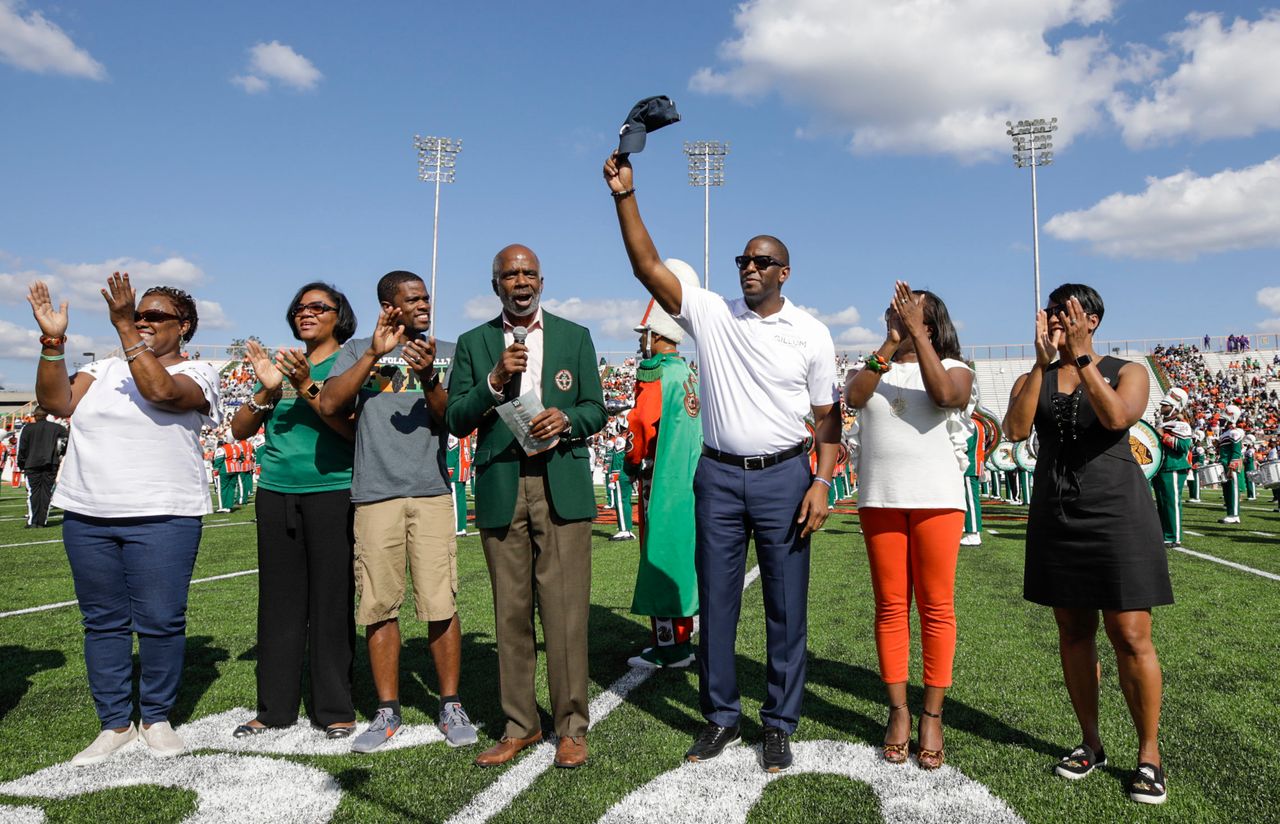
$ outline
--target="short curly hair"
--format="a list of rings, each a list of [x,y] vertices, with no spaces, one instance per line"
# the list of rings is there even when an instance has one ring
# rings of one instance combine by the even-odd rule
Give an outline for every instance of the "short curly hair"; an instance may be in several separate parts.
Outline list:
[[[165,286],[156,286],[148,289],[143,293],[140,299],[153,294],[160,294],[170,300],[179,315],[180,321],[186,321],[189,325],[187,331],[182,337],[184,343],[190,342],[198,328],[198,314],[196,302],[192,296],[185,291],[175,287]]]

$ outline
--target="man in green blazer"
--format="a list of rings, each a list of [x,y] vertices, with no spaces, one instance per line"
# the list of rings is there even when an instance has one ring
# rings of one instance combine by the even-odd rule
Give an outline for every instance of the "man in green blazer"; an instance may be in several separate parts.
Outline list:
[[[587,644],[591,567],[591,520],[597,512],[586,439],[603,428],[606,416],[594,347],[588,329],[539,309],[543,284],[538,257],[527,247],[512,244],[498,253],[493,262],[493,288],[503,304],[502,315],[460,336],[450,371],[446,425],[457,437],[479,430],[472,468],[475,479],[476,518],[492,582],[502,707],[507,719],[503,739],[476,759],[478,766],[499,766],[542,738],[535,692],[536,651],[533,612],[536,601],[545,637],[549,691],[558,743],[555,764],[575,768],[587,760]],[[495,407],[531,392],[546,408],[530,422],[531,435],[540,439],[559,438],[555,445],[537,454],[527,456]]]

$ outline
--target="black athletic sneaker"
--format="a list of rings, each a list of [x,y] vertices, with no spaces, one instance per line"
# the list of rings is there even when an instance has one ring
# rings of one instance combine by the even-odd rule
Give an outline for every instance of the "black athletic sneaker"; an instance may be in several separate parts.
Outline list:
[[[775,726],[765,726],[763,731],[764,737],[762,749],[762,765],[767,772],[774,773],[785,771],[791,767],[793,762],[793,757],[789,742],[789,733]]]
[[[1091,773],[1095,767],[1104,766],[1107,762],[1105,751],[1101,749],[1096,753],[1086,744],[1082,743],[1061,759],[1059,763],[1054,767],[1054,771],[1058,776],[1071,780],[1082,779]]]
[[[1127,789],[1129,798],[1134,802],[1157,805],[1162,804],[1167,800],[1168,792],[1162,767],[1144,762],[1138,764],[1137,768],[1131,777]]]
[[[740,727],[736,725],[729,727],[724,727],[708,722],[698,733],[692,745],[685,755],[687,760],[693,762],[709,761],[720,755],[726,747],[740,740]]]

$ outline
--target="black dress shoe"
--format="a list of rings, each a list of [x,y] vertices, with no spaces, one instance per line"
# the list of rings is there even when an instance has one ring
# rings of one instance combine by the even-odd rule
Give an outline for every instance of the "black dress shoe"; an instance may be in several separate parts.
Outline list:
[[[765,726],[762,753],[762,765],[767,772],[774,773],[785,771],[791,767],[793,762],[793,757],[789,742],[789,733],[775,726]]]
[[[685,755],[687,760],[693,762],[709,761],[720,755],[727,746],[740,740],[740,727],[736,725],[729,727],[723,727],[709,722],[698,732],[693,744]]]

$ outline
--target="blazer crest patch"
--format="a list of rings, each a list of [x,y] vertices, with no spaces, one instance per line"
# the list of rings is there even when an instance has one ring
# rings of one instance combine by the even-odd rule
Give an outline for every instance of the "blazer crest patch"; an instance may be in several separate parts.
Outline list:
[[[558,389],[562,391],[569,391],[573,384],[573,377],[571,372],[565,368],[556,373],[555,378],[555,383]]]

